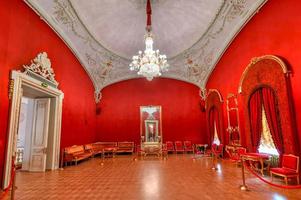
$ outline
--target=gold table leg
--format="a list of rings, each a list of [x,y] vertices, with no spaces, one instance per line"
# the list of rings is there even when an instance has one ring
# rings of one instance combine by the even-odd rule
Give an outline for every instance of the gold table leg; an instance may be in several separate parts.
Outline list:
[[[218,169],[216,165],[217,165],[217,159],[214,153],[212,156],[212,170],[217,170]]]

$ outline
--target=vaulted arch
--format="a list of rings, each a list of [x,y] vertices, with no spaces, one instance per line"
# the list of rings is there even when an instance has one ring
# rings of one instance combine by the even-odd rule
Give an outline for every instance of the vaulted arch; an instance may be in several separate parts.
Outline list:
[[[225,143],[225,136],[223,122],[223,99],[220,93],[217,89],[209,89],[209,91],[206,100],[206,106],[207,136],[208,144],[211,144],[214,136],[214,126],[216,126],[217,132],[221,143]],[[214,125],[213,120],[216,124]]]
[[[281,126],[281,131],[283,136],[284,150],[285,153],[294,153],[298,152],[298,148],[297,139],[293,127],[293,116],[291,110],[291,104],[292,100],[289,95],[288,87],[289,81],[288,71],[286,66],[284,62],[278,57],[271,55],[267,55],[252,59],[250,63],[245,70],[241,78],[238,91],[240,93],[242,101],[243,112],[245,120],[245,128],[246,144],[248,148],[252,149],[251,138],[251,129],[249,111],[248,107],[249,103],[251,97],[254,92],[261,88],[268,88],[272,89],[277,100],[277,107],[279,111],[280,122]]]

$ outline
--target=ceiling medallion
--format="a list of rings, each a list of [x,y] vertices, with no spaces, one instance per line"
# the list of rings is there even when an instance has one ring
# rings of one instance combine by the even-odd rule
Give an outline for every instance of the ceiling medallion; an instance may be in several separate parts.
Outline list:
[[[154,51],[153,48],[153,35],[151,32],[151,12],[152,14],[150,0],[147,0],[146,11],[147,16],[147,20],[146,33],[144,38],[145,40],[145,47],[146,45],[144,52],[140,51],[139,50],[138,55],[133,56],[131,64],[129,65],[131,71],[138,71],[137,74],[146,77],[147,80],[150,81],[155,77],[161,76],[163,72],[167,71],[169,66],[167,62],[166,55],[161,55],[159,54],[159,50]]]

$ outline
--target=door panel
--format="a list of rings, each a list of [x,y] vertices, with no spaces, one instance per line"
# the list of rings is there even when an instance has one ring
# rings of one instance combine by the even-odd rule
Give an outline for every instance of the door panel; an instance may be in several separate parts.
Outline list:
[[[30,171],[38,171],[42,172],[45,171],[46,167],[46,154],[48,134],[49,124],[50,99],[49,98],[45,98],[43,99],[35,99],[34,114],[34,121],[33,126],[32,139],[30,165]]]

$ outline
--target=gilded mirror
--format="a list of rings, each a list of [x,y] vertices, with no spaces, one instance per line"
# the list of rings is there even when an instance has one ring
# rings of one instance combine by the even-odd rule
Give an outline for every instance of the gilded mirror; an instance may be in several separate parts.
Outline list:
[[[227,114],[228,124],[227,131],[229,134],[229,144],[236,145],[240,145],[240,137],[239,120],[238,105],[237,98],[234,94],[230,93],[227,97]]]
[[[161,111],[161,106],[141,106],[140,109],[140,125],[141,143],[144,144],[161,144],[162,138],[162,132]]]

